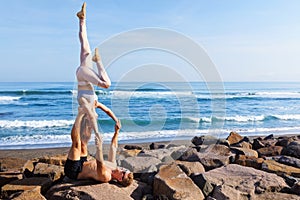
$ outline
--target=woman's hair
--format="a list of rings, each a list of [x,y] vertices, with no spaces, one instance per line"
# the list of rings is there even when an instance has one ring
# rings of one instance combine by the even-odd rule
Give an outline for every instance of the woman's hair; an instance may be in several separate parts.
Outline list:
[[[134,177],[132,172],[131,172],[126,176],[128,177],[124,177],[120,183],[122,185],[126,187],[132,184],[133,183],[133,179]]]

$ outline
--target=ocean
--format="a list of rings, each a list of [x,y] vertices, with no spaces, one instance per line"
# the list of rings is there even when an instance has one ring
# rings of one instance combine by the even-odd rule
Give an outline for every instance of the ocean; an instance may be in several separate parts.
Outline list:
[[[207,134],[222,138],[226,137],[233,130],[245,136],[258,135],[300,133],[300,83],[294,82],[226,82],[213,87],[209,84],[202,82],[180,83],[113,83],[109,89],[94,88],[99,101],[109,107],[122,122],[122,127],[119,137],[120,143],[132,143],[184,139],[189,139],[193,137]],[[0,87],[0,149],[9,149],[63,147],[68,147],[71,143],[70,133],[77,111],[76,82],[13,82],[9,83],[1,82]],[[103,112],[97,109],[99,127],[106,143],[110,141],[114,130],[114,121]]]

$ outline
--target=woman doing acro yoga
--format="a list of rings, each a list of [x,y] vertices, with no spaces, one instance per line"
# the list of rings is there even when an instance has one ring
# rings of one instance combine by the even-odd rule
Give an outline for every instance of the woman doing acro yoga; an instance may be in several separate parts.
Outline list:
[[[104,68],[97,48],[95,48],[95,53],[92,58],[91,51],[87,36],[86,23],[86,2],[82,6],[81,10],[76,14],[79,19],[79,37],[81,46],[80,55],[80,65],[77,69],[76,73],[78,84],[78,93],[77,98],[79,105],[83,108],[92,127],[96,135],[99,134],[97,122],[97,116],[95,110],[94,104],[95,100],[95,96],[94,85],[99,87],[106,88],[110,87],[111,83],[110,79],[107,74]],[[92,62],[90,61],[94,61],[96,63],[98,71],[98,75],[92,68]]]

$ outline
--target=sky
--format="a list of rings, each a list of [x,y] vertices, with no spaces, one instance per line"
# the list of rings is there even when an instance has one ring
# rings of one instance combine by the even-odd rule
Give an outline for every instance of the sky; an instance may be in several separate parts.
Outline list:
[[[145,48],[129,52],[115,59],[113,63],[106,61],[113,54],[112,49],[104,49],[106,43],[110,44],[119,35],[123,36],[128,32],[133,33],[151,27],[158,31],[153,42],[157,45],[164,42],[169,42],[170,48],[181,49],[191,54],[196,53],[190,46],[185,46],[167,34],[160,34],[160,29],[175,33],[183,38],[187,38],[199,46],[214,65],[218,74],[223,81],[300,81],[300,11],[300,1],[294,0],[254,0],[250,1],[228,0],[224,1],[214,0],[177,1],[171,0],[155,0],[149,1],[127,0],[87,0],[87,22],[88,36],[91,48],[101,47],[100,52],[109,75],[113,81],[125,80],[138,81],[154,79],[172,81],[178,75],[184,80],[196,81],[205,79],[205,72],[195,72],[195,68],[190,61],[180,54],[172,54],[172,50],[162,51],[159,47],[151,49]],[[76,81],[75,72],[79,64],[78,20],[76,14],[83,2],[78,0],[25,0],[11,0],[1,4],[0,21],[0,52],[1,56],[0,73],[0,82],[43,81],[47,82]],[[140,40],[149,40],[136,33],[136,36],[124,41],[129,45]],[[201,69],[207,67],[204,62]],[[159,66],[164,66],[161,72]],[[123,47],[120,41],[119,48]],[[114,48],[118,48],[117,44]]]

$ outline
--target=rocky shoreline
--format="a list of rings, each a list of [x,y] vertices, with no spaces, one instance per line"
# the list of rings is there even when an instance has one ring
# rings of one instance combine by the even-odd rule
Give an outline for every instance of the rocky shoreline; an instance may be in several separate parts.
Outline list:
[[[46,199],[52,200],[61,199],[95,199],[99,200],[134,199],[150,200],[155,199],[162,200],[193,199],[219,200],[228,199],[233,200],[242,199],[300,199],[300,135],[275,137],[273,134],[265,137],[244,137],[235,132],[231,132],[226,139],[220,139],[209,136],[195,136],[191,141],[172,143],[154,143],[147,145],[123,145],[119,148],[117,161],[119,165],[125,167],[134,172],[134,183],[128,187],[123,187],[115,183],[100,183],[88,180],[73,181],[64,176],[63,167],[67,154],[68,148],[64,148],[58,156],[54,151],[41,151],[37,151],[36,156],[20,156],[19,151],[9,151],[0,153],[0,175],[1,199],[17,199],[21,200]],[[88,159],[94,159],[91,155]],[[93,155],[92,149],[89,154]]]

